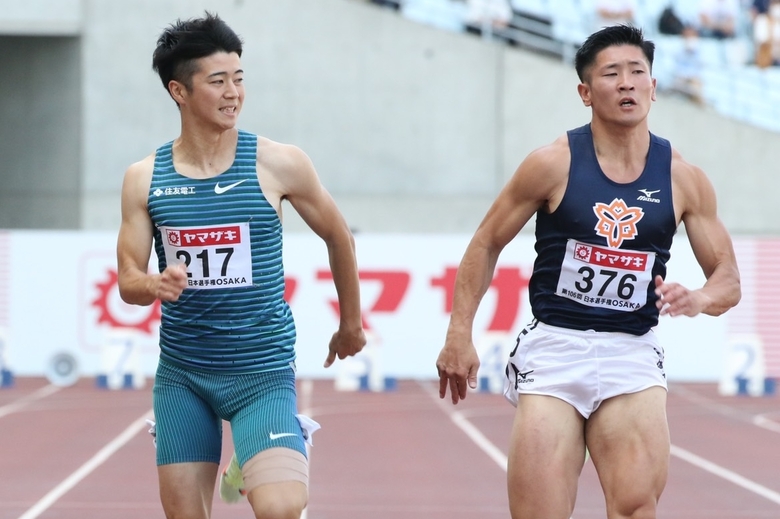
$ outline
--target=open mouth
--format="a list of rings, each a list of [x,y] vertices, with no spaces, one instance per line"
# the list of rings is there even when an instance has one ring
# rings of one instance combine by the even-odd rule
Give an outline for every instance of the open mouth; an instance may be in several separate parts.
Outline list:
[[[621,100],[620,105],[622,107],[626,107],[635,106],[636,102],[632,99],[629,98]]]

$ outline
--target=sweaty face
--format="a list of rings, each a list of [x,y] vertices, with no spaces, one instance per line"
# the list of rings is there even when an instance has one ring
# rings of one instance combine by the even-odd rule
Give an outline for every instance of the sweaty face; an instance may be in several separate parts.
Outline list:
[[[619,45],[605,48],[597,54],[596,60],[585,72],[585,81],[579,85],[578,89],[584,104],[592,108],[594,116],[605,120],[626,124],[636,123],[646,118],[652,102],[655,98],[655,79],[651,77],[650,66],[641,48],[633,45]]]
[[[235,53],[219,52],[197,60],[197,71],[192,75],[191,88],[183,91],[184,101],[181,108],[187,110],[205,124],[213,125],[223,129],[234,128],[244,100],[243,72],[239,56]]]

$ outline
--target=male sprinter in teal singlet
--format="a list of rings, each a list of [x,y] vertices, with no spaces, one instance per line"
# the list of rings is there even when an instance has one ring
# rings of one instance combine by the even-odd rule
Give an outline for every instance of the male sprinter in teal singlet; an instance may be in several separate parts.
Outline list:
[[[294,146],[280,144],[235,128],[244,98],[241,40],[220,18],[207,13],[204,18],[174,22],[160,35],[152,64],[180,111],[181,135],[126,170],[122,191],[122,220],[117,247],[120,294],[127,303],[146,305],[161,299],[160,359],[153,392],[159,482],[162,505],[167,517],[207,519],[210,515],[222,444],[222,420],[229,421],[247,496],[257,518],[272,519],[299,517],[308,500],[308,469],[303,428],[297,414],[294,365],[295,325],[283,291],[281,204],[286,199],[326,245],[340,307],[340,323],[329,344],[325,366],[360,351],[364,345],[354,241],[346,222],[320,181],[308,157]],[[153,243],[158,258],[159,274],[147,273]]]
[[[701,169],[685,161],[669,142],[650,133],[647,118],[657,85],[651,74],[655,47],[633,26],[613,26],[592,34],[579,49],[575,61],[582,103],[592,111],[590,123],[529,154],[497,198],[469,244],[458,270],[452,312],[445,343],[437,361],[442,399],[449,388],[453,404],[466,397],[468,387],[476,387],[479,360],[472,342],[472,325],[477,308],[488,287],[500,252],[536,213],[536,258],[528,292],[535,320],[520,334],[507,366],[506,397],[517,406],[508,458],[508,489],[512,519],[568,519],[574,510],[578,480],[588,447],[605,495],[608,518],[655,519],[657,503],[666,482],[670,444],[666,413],[666,386],[662,349],[652,331],[660,315],[720,315],[740,300],[740,281],[731,239],[717,215],[715,191]],[[680,222],[684,223],[691,246],[707,280],[695,291],[665,279],[671,241]]]

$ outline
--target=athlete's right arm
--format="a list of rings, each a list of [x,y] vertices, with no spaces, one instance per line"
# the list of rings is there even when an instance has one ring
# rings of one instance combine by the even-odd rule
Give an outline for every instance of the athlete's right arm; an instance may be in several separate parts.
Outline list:
[[[473,321],[480,303],[491,283],[500,252],[521,230],[538,209],[543,207],[554,208],[565,190],[570,158],[567,140],[565,136],[552,143],[531,153],[521,164],[493,203],[470,242],[461,261],[456,278],[451,315],[444,346],[437,360],[437,368],[440,379],[440,397],[444,398],[449,385],[453,404],[467,395],[467,385],[472,388],[476,387],[479,360],[472,341]]]
[[[168,267],[162,275],[148,273],[148,266],[152,245],[152,224],[147,207],[147,200],[153,166],[153,157],[148,157],[142,161],[131,165],[125,173],[122,189],[121,200],[122,219],[117,241],[118,286],[121,298],[129,304],[148,305],[159,299],[169,301],[175,301],[186,286],[186,271],[180,266]]]

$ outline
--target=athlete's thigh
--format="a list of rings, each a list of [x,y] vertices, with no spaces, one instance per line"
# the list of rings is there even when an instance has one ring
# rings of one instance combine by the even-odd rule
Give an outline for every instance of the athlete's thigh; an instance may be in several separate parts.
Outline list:
[[[180,368],[160,361],[156,375],[153,390],[153,406],[156,423],[157,457],[157,465],[164,465],[176,463],[207,462],[219,464],[222,445],[222,422],[208,403],[196,393],[190,374]]]
[[[213,495],[218,468],[218,464],[207,462],[193,462],[191,463],[177,463],[158,466],[158,472],[161,502],[167,517],[185,517],[189,519],[209,519],[213,500]]]
[[[666,411],[666,389],[656,386],[639,392],[617,396],[604,401],[591,416],[586,425],[587,445],[596,468],[604,491],[608,510],[627,513],[641,507],[653,509],[666,483],[669,462],[670,442]]]
[[[511,512],[513,519],[521,519],[537,517],[568,519],[575,506],[578,479],[585,460],[584,418],[572,405],[558,398],[549,396],[520,394],[512,430],[508,461],[508,487]]]
[[[259,453],[272,448],[285,448],[295,450],[305,457],[307,454],[301,425],[297,418],[297,402],[294,372],[290,369],[247,375],[240,378],[240,385],[236,388],[235,395],[240,395],[240,404],[232,414],[230,421],[235,449],[240,467]]]

